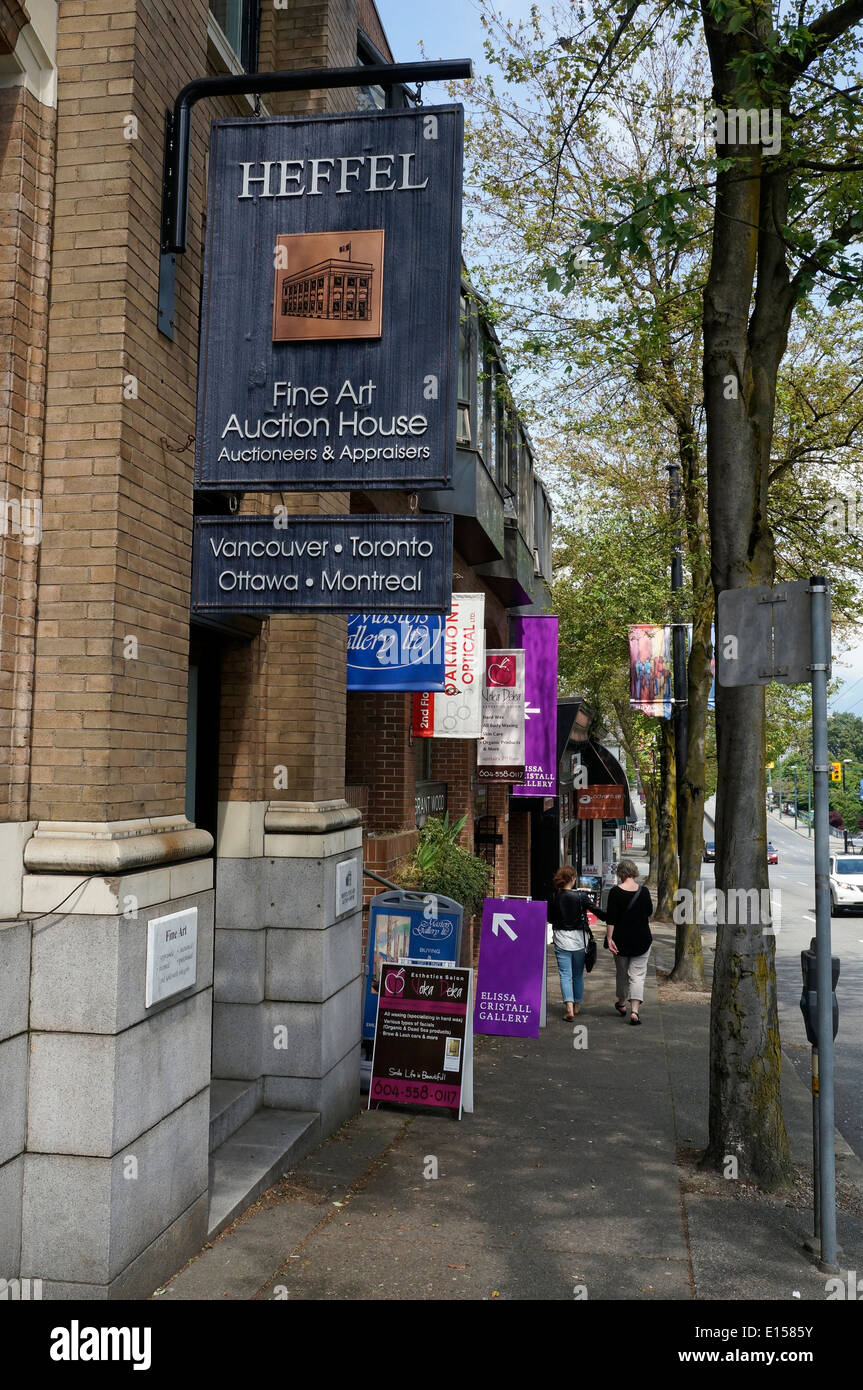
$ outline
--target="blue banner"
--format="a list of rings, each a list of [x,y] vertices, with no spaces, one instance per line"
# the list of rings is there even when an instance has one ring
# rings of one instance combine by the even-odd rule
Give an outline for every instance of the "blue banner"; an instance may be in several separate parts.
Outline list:
[[[444,619],[443,615],[402,613],[391,614],[366,612],[349,615],[347,649],[347,690],[404,691],[441,691],[445,690],[443,633]]]

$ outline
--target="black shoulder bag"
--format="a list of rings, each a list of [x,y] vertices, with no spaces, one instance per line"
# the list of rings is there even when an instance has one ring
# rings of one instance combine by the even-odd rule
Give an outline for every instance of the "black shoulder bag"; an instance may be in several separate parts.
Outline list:
[[[581,928],[586,939],[584,968],[586,973],[590,973],[596,963],[597,957],[597,946],[595,938],[590,927],[583,896],[579,895],[579,899],[582,916],[582,923]]]

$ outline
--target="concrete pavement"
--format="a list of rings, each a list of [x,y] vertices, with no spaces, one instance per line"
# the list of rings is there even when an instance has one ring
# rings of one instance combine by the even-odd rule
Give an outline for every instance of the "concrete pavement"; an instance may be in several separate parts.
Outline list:
[[[549,1021],[538,1039],[477,1038],[475,1112],[458,1122],[436,1114],[396,1109],[360,1113],[279,1183],[156,1295],[160,1299],[423,1300],[558,1300],[825,1299],[825,1281],[801,1246],[811,1229],[810,1106],[808,1091],[790,1066],[784,1069],[784,1105],[799,1177],[788,1192],[770,1197],[697,1168],[698,1152],[707,1140],[708,998],[659,987],[651,967],[641,1028],[633,1028],[613,1011],[614,973],[602,948],[576,1024],[564,1024],[553,953],[548,953]],[[841,1141],[839,1236],[847,1266],[863,1269],[863,1184],[860,1164]],[[657,962],[671,963],[673,928],[655,928]]]

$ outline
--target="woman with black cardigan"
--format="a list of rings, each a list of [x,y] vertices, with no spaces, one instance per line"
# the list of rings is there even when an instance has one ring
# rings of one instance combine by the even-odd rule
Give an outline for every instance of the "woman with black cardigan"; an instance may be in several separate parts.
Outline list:
[[[622,859],[617,866],[618,885],[611,889],[604,911],[596,913],[606,924],[606,944],[614,956],[617,994],[615,1010],[625,1018],[627,1000],[631,1006],[629,1022],[633,1025],[641,1024],[640,1007],[643,1001],[645,980],[652,939],[649,922],[654,908],[648,889],[638,883],[638,867],[633,861]]]
[[[586,950],[590,933],[587,915],[588,897],[575,890],[576,870],[567,863],[559,869],[553,880],[555,892],[550,903],[550,917],[553,929],[553,943],[558,966],[562,995],[565,1008],[563,1016],[564,1021],[572,1020],[580,1011],[584,990],[584,973]]]

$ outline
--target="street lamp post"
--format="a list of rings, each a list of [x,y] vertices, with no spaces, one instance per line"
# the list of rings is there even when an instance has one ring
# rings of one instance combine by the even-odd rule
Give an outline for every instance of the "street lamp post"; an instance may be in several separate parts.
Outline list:
[[[798,817],[798,771],[796,765],[793,770],[794,780],[794,828],[797,829]]]

